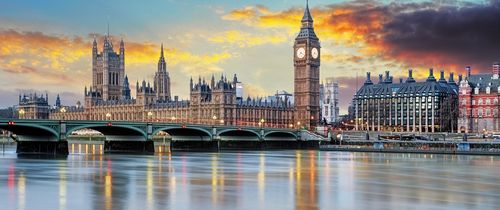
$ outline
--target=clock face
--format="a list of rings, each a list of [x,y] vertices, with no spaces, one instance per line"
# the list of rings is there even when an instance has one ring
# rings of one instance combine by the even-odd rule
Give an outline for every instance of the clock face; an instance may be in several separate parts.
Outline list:
[[[311,53],[312,57],[315,59],[317,59],[319,55],[319,52],[317,48],[312,48]]]
[[[302,46],[301,48],[298,48],[296,54],[298,58],[304,58],[305,56],[305,50]]]

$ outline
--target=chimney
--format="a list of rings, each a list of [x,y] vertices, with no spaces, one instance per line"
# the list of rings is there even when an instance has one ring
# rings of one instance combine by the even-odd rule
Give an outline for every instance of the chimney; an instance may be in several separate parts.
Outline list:
[[[365,84],[370,85],[374,83],[371,81],[371,73],[369,72],[367,72],[366,75],[367,78],[366,79]]]
[[[403,82],[403,78],[399,78],[399,83],[402,84]]]
[[[388,81],[390,79],[389,75],[389,71],[385,71],[385,79]]]
[[[454,83],[454,74],[452,71],[449,75],[449,79],[448,82],[450,83]]]
[[[471,73],[471,67],[469,66],[466,67],[467,77],[470,77]]]
[[[430,68],[429,71],[429,75],[426,81],[431,82],[436,81],[435,77],[433,75],[433,68]]]
[[[458,82],[460,82],[464,79],[462,79],[462,74],[459,74],[458,77]]]
[[[379,74],[379,84],[383,82],[383,78],[382,80],[383,76],[382,74]]]
[[[441,70],[440,73],[440,77],[439,82],[444,83],[446,83],[447,82],[444,75],[444,70]]]
[[[411,83],[415,82],[414,78],[412,76],[413,71],[414,70],[410,69],[408,71],[408,77],[406,81],[407,83]]]

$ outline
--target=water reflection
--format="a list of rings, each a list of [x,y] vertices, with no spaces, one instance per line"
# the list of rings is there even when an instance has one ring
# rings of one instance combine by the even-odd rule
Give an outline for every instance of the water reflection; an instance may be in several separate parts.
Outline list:
[[[72,153],[66,160],[30,159],[17,159],[13,147],[10,153],[0,157],[0,183],[7,187],[0,187],[0,202],[6,205],[0,209],[30,209],[42,207],[46,209],[241,209],[355,209],[361,208],[378,209],[427,209],[440,208],[457,209],[500,209],[500,157],[478,156],[454,156],[442,155],[355,153],[306,151],[277,151],[202,153],[157,153],[153,156],[141,155],[103,155],[100,145],[73,144],[69,147]]]

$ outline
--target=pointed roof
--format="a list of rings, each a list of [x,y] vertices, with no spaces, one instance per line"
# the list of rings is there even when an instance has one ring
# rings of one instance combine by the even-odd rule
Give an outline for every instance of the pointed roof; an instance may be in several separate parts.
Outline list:
[[[308,4],[308,0],[306,2],[306,8],[304,12],[303,19],[302,17],[302,22],[313,22],[313,20],[309,10]]]

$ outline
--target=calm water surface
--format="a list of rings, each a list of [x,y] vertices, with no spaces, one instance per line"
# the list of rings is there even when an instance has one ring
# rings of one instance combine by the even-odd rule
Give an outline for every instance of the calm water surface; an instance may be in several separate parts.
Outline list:
[[[91,145],[77,145],[67,159],[58,160],[17,158],[14,147],[7,148],[5,154],[0,154],[0,209],[12,210],[35,209],[66,209],[70,210],[91,209],[259,209],[500,209],[500,157],[403,154],[391,154],[303,151],[265,151],[245,152],[157,154],[153,156],[139,155],[101,155],[99,149],[94,150]]]

